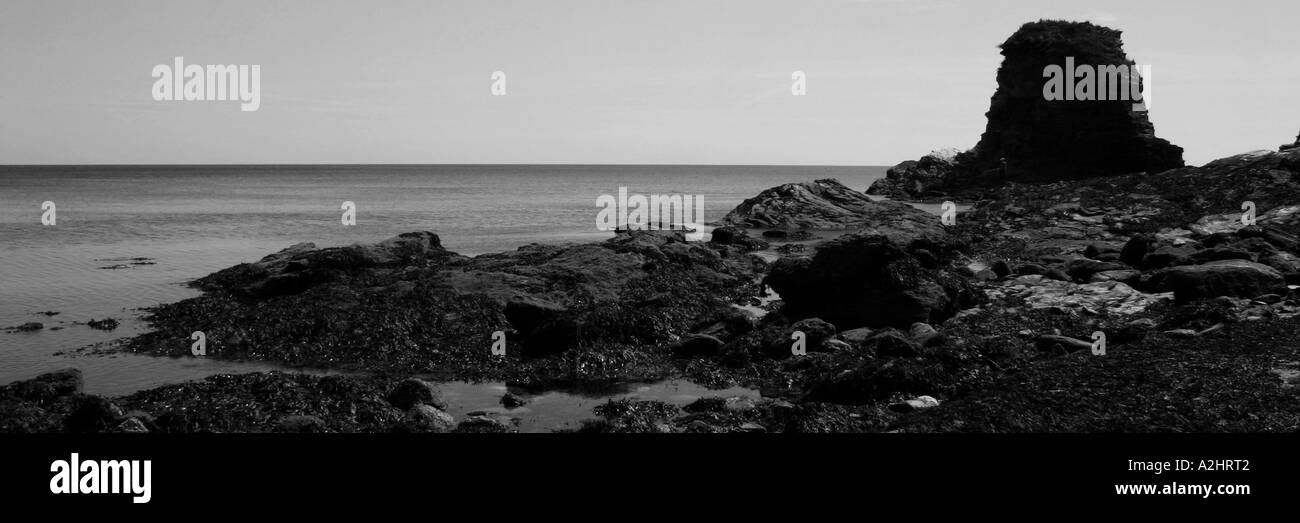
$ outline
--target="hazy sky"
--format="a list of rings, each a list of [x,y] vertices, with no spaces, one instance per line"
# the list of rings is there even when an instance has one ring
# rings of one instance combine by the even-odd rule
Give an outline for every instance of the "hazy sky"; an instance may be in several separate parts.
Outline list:
[[[971,148],[982,131],[1000,57],[996,47],[1022,23],[1043,18],[1087,19],[1122,30],[1129,57],[1152,66],[1152,119],[1159,135],[1185,148],[1190,164],[1288,142],[1300,131],[1300,3],[1276,1],[810,0],[685,0],[245,1],[5,0],[0,2],[0,163],[683,163],[891,165],[941,147]],[[156,102],[151,96],[153,66],[171,63],[175,55],[192,64],[261,65],[261,110],[241,113],[237,102]],[[507,73],[507,96],[491,96],[491,73]],[[807,96],[791,95],[791,72],[807,73]]]

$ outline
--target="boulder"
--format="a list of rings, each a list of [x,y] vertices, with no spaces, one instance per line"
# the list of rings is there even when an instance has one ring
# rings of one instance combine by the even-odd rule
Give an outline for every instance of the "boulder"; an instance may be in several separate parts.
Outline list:
[[[790,326],[786,331],[784,338],[786,340],[790,340],[792,335],[796,330],[805,334],[806,347],[809,352],[819,352],[824,351],[824,344],[835,336],[837,332],[836,326],[819,318],[808,318],[797,322]]]
[[[975,302],[976,292],[963,279],[941,270],[927,270],[917,260],[887,237],[881,235],[849,234],[826,242],[813,257],[783,258],[774,264],[765,282],[782,297],[787,315],[793,317],[819,317],[842,329],[888,326],[906,328],[916,322],[939,323]]]
[[[724,342],[717,338],[706,334],[688,334],[669,346],[670,351],[674,356],[686,358],[694,357],[711,356],[716,355],[723,346]]]
[[[67,368],[49,373],[39,375],[33,379],[14,382],[0,389],[0,395],[7,394],[29,401],[40,403],[48,402],[57,398],[74,394],[81,392],[84,384],[83,376],[80,370],[75,368]]]
[[[1125,270],[1129,268],[1128,266],[1120,263],[1106,262],[1085,258],[1076,258],[1066,262],[1064,270],[1073,280],[1077,281],[1086,282],[1090,280],[1093,274],[1101,272]]]
[[[823,179],[812,182],[790,183],[762,191],[759,195],[744,201],[723,218],[723,224],[753,228],[782,229],[815,229],[832,230],[859,229],[864,233],[886,235],[904,247],[918,240],[944,245],[948,239],[939,217],[900,202],[873,200],[864,193],[855,191],[832,179]]]
[[[1286,294],[1287,290],[1285,281],[1281,273],[1269,266],[1244,260],[1222,260],[1199,265],[1191,265],[1175,267],[1165,270],[1159,285],[1162,290],[1172,291],[1179,303],[1197,299],[1224,296],[1251,298],[1269,293]]]
[[[398,383],[389,394],[387,399],[393,406],[403,410],[408,410],[417,405],[427,404],[444,410],[448,406],[433,385],[417,378],[408,378]]]
[[[452,431],[456,426],[454,418],[449,414],[431,405],[422,404],[414,406],[408,411],[406,420],[409,428],[415,432],[434,432],[439,433]]]

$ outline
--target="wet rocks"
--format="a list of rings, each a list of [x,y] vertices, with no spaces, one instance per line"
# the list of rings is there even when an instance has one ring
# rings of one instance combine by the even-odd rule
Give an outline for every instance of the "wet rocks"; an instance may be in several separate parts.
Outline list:
[[[119,326],[119,322],[115,319],[111,318],[107,318],[100,320],[91,320],[86,324],[93,329],[109,331],[114,330]]]
[[[39,322],[30,322],[15,326],[3,329],[7,332],[35,332],[44,329],[44,325]]]
[[[430,405],[440,409],[446,409],[447,405],[433,385],[420,379],[408,378],[398,383],[388,395],[388,400],[393,406],[403,410],[408,410],[418,405]]]
[[[194,285],[207,291],[224,290],[260,299],[299,294],[319,285],[345,280],[373,269],[414,266],[445,262],[455,259],[459,256],[442,248],[438,235],[432,232],[422,231],[402,234],[374,244],[361,244],[344,247],[318,249],[311,243],[296,244],[254,263],[241,264],[196,280]]]
[[[32,379],[15,382],[0,389],[0,395],[9,395],[37,403],[46,403],[61,397],[82,392],[84,382],[81,371],[75,368],[68,368],[40,375]]]
[[[294,246],[257,263],[233,267],[199,280],[204,295],[160,307],[147,319],[155,330],[128,341],[129,350],[157,354],[184,355],[194,323],[208,324],[209,353],[219,357],[278,361],[293,365],[333,366],[350,365],[410,374],[453,368],[482,380],[487,373],[504,380],[528,367],[559,369],[540,360],[601,351],[603,347],[642,348],[647,352],[695,331],[700,318],[721,319],[761,288],[756,284],[767,262],[732,244],[690,241],[679,231],[624,231],[603,242],[562,245],[531,244],[512,251],[467,258],[443,250],[432,233],[419,233],[353,249],[316,249],[309,244]],[[253,291],[279,275],[308,284],[292,293]],[[484,357],[497,331],[507,334],[506,358]]]
[[[418,404],[407,410],[406,427],[414,432],[432,432],[439,433],[452,431],[456,426],[454,418],[439,408],[425,404]]]
[[[511,392],[506,392],[499,401],[501,405],[508,409],[512,409],[520,407],[528,403],[527,399]]]
[[[819,318],[808,318],[797,322],[790,326],[785,337],[787,341],[794,332],[802,332],[805,336],[808,351],[812,352],[827,351],[826,342],[831,341],[837,333],[835,326]]]
[[[1064,310],[1085,311],[1091,314],[1107,313],[1121,315],[1132,315],[1142,312],[1155,305],[1174,300],[1171,292],[1145,293],[1119,281],[1102,281],[1084,284],[1055,280],[1036,275],[1028,275],[1009,280],[999,287],[985,289],[991,297],[1014,296],[1033,308],[1054,308]]]
[[[1273,293],[1286,293],[1285,279],[1278,271],[1268,266],[1244,260],[1223,260],[1203,264],[1175,267],[1164,271],[1160,285],[1163,290],[1172,291],[1178,301],[1184,302],[1201,298],[1210,298],[1218,296],[1252,297]]]
[[[720,245],[734,246],[746,252],[750,251],[766,249],[768,245],[767,241],[751,237],[748,232],[743,229],[731,226],[724,226],[713,229],[710,242]]]

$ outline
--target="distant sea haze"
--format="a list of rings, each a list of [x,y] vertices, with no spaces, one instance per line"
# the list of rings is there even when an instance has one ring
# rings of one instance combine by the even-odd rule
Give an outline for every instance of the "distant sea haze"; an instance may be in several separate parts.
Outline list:
[[[72,365],[85,370],[87,393],[118,394],[220,372],[255,370],[264,366],[205,360],[119,356],[111,358],[77,356],[73,350],[141,332],[137,308],[188,298],[197,292],[184,286],[187,281],[242,262],[250,262],[300,241],[327,247],[377,241],[408,231],[429,230],[439,234],[445,247],[466,256],[508,250],[530,243],[598,241],[613,234],[596,228],[597,198],[626,187],[629,193],[702,195],[706,223],[720,219],[743,200],[782,183],[834,177],[855,190],[864,190],[886,172],[881,166],[403,165],[230,166],[0,166],[0,264],[6,276],[0,280],[0,328],[40,321],[47,328],[33,333],[0,333],[0,384]],[[91,329],[80,323],[107,317],[119,319],[121,327],[108,332]],[[58,220],[54,226],[41,225],[42,202],[55,202]],[[356,226],[344,226],[340,221],[345,200],[356,204]]]

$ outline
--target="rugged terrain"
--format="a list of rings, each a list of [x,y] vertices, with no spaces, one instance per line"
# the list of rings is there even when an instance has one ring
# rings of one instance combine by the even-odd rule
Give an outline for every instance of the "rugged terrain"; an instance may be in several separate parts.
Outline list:
[[[950,199],[971,205],[953,224],[899,202],[879,201],[830,179],[786,184],[763,191],[727,214],[706,242],[689,242],[680,231],[621,231],[605,242],[530,246],[470,258],[445,250],[435,232],[412,232],[372,245],[326,248],[303,244],[197,279],[202,296],[150,309],[146,317],[153,330],[114,349],[160,356],[190,358],[193,332],[205,333],[207,356],[354,371],[345,377],[271,373],[225,375],[110,399],[84,394],[75,368],[0,387],[0,431],[240,432],[505,432],[511,425],[489,415],[453,420],[438,392],[437,380],[497,380],[544,389],[682,378],[713,387],[741,385],[759,389],[763,398],[707,397],[683,407],[651,401],[613,400],[597,408],[578,432],[1193,431],[1295,432],[1300,419],[1300,146],[1246,153],[1195,167],[1182,167],[1181,150],[1153,137],[1145,114],[1053,112],[1052,125],[1019,117],[1039,103],[1023,96],[1023,72],[1064,54],[1125,61],[1116,32],[1081,24],[1035,23],[1008,40],[987,130],[976,151],[903,163],[871,191],[902,198]],[[1007,162],[1009,176],[987,177],[978,168],[994,148]],[[1066,140],[1066,129],[1090,129],[1096,140]],[[1074,162],[1081,157],[1107,157],[1105,162]]]

